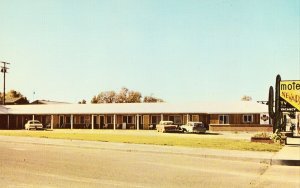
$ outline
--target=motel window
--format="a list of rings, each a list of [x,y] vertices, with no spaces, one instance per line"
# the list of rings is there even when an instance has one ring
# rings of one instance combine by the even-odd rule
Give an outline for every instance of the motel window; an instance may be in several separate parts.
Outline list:
[[[85,120],[84,116],[80,116],[80,123],[83,124],[84,124],[84,118]]]
[[[90,123],[91,119],[90,118],[92,117],[88,116],[85,116],[85,123]]]
[[[71,117],[70,116],[66,116],[65,124],[66,122],[66,124],[70,124],[71,122]]]
[[[177,115],[173,116],[169,116],[169,121],[173,121],[174,124],[182,124],[182,117],[180,115]]]
[[[106,117],[106,123],[108,124],[112,124],[113,122],[113,116],[110,115]]]
[[[243,115],[243,123],[252,123],[253,121],[253,115]]]
[[[133,117],[130,115],[126,116],[123,116],[123,123],[132,124],[133,124]]]
[[[159,123],[161,120],[161,116],[159,115],[155,115],[151,116],[151,124],[159,124]]]
[[[227,115],[219,115],[219,124],[229,124],[229,116]]]

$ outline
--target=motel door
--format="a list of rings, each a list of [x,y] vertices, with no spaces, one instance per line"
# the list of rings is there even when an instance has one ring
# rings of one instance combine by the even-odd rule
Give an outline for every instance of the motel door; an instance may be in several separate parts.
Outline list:
[[[103,129],[105,123],[104,122],[104,116],[100,116],[100,127],[98,128]]]
[[[64,125],[64,116],[59,116],[59,122],[60,124],[59,125],[61,129]]]
[[[99,129],[99,124],[98,126],[97,120],[97,116],[96,115],[92,115],[94,126],[94,128],[96,128],[97,124]]]

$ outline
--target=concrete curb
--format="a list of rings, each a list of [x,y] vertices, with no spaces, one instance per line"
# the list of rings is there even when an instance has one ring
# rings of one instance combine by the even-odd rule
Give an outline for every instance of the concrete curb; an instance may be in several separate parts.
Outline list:
[[[300,160],[290,160],[278,159],[274,159],[272,160],[271,161],[271,165],[276,165],[291,166],[300,166]]]
[[[277,165],[294,166],[300,166],[300,147],[297,145],[285,145],[280,151],[276,153],[276,154],[272,159],[272,163],[270,164]]]

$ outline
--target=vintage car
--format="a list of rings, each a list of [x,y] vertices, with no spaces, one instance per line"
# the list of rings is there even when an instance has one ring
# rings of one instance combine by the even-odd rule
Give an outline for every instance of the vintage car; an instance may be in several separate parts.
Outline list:
[[[206,129],[203,123],[201,122],[187,122],[187,124],[183,125],[180,126],[183,132],[196,133],[205,133],[206,131]]]
[[[160,121],[160,123],[156,125],[156,128],[158,132],[182,132],[179,126],[178,125],[174,125],[173,121]]]
[[[27,130],[34,129],[38,130],[36,129],[43,129],[43,127],[42,123],[37,120],[27,120],[29,121],[25,124],[25,129]]]

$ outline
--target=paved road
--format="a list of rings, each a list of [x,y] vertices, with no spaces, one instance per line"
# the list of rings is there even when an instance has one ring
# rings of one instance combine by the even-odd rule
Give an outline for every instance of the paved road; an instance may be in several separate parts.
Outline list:
[[[47,144],[38,144],[30,143],[25,139],[19,138],[17,142],[8,142],[0,141],[0,181],[1,187],[287,187],[300,188],[300,167],[280,166],[276,165],[272,166],[263,163],[203,158],[191,155],[182,155],[166,153],[156,153],[142,152],[127,150],[117,150],[103,149],[88,147],[84,147],[84,143],[77,147],[60,145],[60,146],[48,144],[51,142],[50,138]]]

